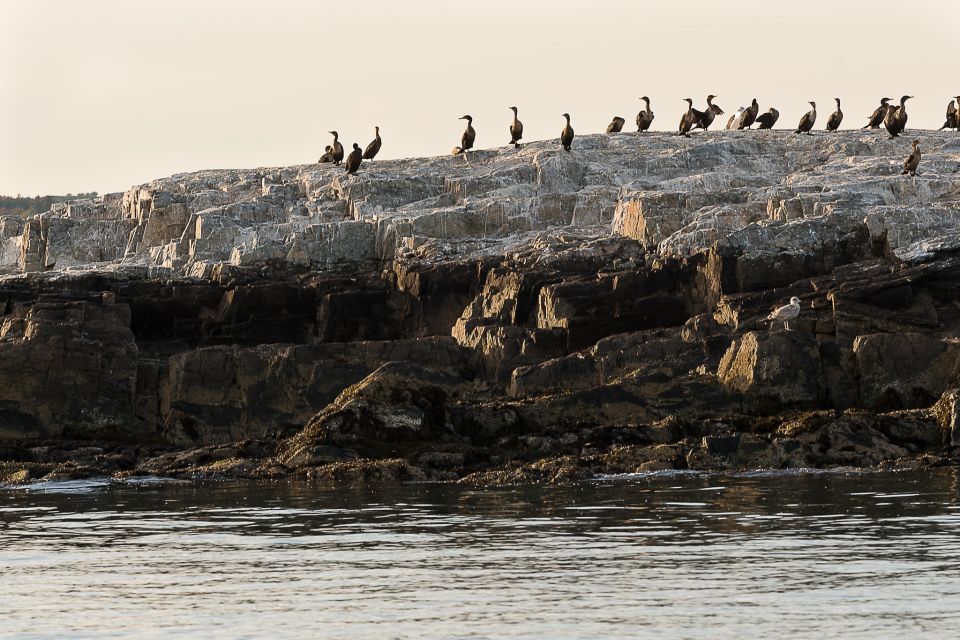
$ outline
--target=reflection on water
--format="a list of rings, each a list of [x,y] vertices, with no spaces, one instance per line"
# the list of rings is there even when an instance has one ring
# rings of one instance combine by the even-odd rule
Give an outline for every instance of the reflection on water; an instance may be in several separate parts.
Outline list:
[[[295,485],[140,483],[120,485],[104,482],[56,483],[0,492],[0,638],[600,638],[604,637],[695,638],[955,637],[960,619],[960,476],[946,470],[932,473],[743,475],[733,476],[674,475],[619,478],[570,486],[473,489],[439,485],[414,485],[397,488],[321,489]]]

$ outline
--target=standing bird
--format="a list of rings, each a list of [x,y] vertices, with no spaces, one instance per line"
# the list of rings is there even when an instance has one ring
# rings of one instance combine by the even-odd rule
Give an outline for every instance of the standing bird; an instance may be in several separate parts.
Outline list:
[[[346,163],[346,170],[349,175],[355,175],[362,161],[363,154],[358,144],[353,142],[353,149],[347,158]]]
[[[717,105],[714,105],[712,101],[716,96],[711,94],[707,96],[707,108],[703,113],[697,110],[693,110],[697,116],[697,122],[694,128],[701,128],[706,131],[712,123],[717,115],[721,115],[725,112]]]
[[[905,107],[905,102],[913,97],[905,95],[901,98],[899,107],[889,107],[886,115],[884,119],[884,126],[886,127],[891,138],[896,137],[905,130],[905,126],[907,122],[908,116]]]
[[[951,100],[947,107],[946,114],[946,120],[943,126],[938,130],[949,129],[956,129],[960,132],[960,116],[958,116],[958,105],[960,105],[960,96],[957,96],[955,100]]]
[[[461,153],[465,154],[473,147],[476,137],[476,132],[472,125],[473,118],[469,115],[466,115],[459,118],[467,120],[468,124],[461,138],[461,146],[456,149],[457,154]]]
[[[606,133],[608,134],[621,132],[623,127],[625,123],[625,119],[616,115],[606,129]]]
[[[363,152],[362,159],[373,160],[381,148],[382,142],[379,132],[379,126],[375,126],[375,139],[369,143]]]
[[[878,129],[886,117],[888,110],[892,108],[887,103],[892,100],[889,98],[883,98],[880,105],[871,115],[867,124],[861,129]]]
[[[916,176],[918,166],[921,159],[921,154],[919,146],[919,141],[915,140],[912,144],[912,151],[904,163],[903,170],[901,175],[907,175]]]
[[[795,296],[790,299],[789,304],[780,307],[771,312],[766,319],[772,322],[783,322],[786,331],[791,331],[789,324],[790,321],[798,317],[800,312],[800,300]]]
[[[330,132],[334,137],[332,145],[332,159],[335,166],[339,166],[344,158],[344,150],[342,144],[338,142],[338,134],[335,130]]]
[[[560,141],[564,150],[568,152],[571,150],[571,146],[574,136],[574,130],[570,124],[570,116],[567,112],[561,115],[566,119],[566,123],[561,133]]]
[[[759,106],[755,97],[751,104],[744,112],[741,116],[737,128],[740,130],[749,129],[755,122],[757,118],[759,110]]]
[[[638,132],[644,132],[648,130],[654,119],[654,114],[650,107],[650,99],[646,96],[639,98],[644,101],[646,105],[645,109],[639,112],[636,118],[636,123],[638,128]]]
[[[826,127],[826,131],[836,131],[839,127],[843,119],[844,114],[841,109],[839,98],[835,98],[837,109],[828,119]]]
[[[734,115],[731,115],[727,122],[726,126],[726,130],[733,130],[737,127],[737,123],[742,116],[746,109],[746,108],[741,106]]]
[[[770,108],[766,113],[760,115],[756,118],[756,122],[760,125],[758,128],[762,130],[767,129],[771,129],[777,121],[779,117],[779,111],[774,108]]]
[[[511,139],[509,144],[513,144],[515,148],[520,148],[520,141],[523,135],[523,125],[517,116],[517,106],[513,106],[508,108],[513,111],[513,121],[509,127],[509,131],[511,135]]]
[[[798,134],[805,133],[808,135],[812,135],[811,131],[815,123],[817,115],[816,110],[816,105],[814,101],[810,101],[809,103],[813,108],[805,114],[801,119],[796,132]]]
[[[679,134],[685,137],[689,137],[689,132],[698,121],[697,111],[692,108],[693,100],[689,98],[684,99],[688,104],[688,109],[682,117],[679,126]]]

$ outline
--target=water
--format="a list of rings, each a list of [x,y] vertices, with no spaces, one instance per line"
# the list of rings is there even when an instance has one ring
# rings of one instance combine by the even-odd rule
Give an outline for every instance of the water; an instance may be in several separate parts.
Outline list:
[[[620,478],[569,486],[475,489],[438,485],[415,485],[385,489],[320,489],[297,485],[57,483],[0,493],[0,638],[606,638],[937,638],[956,637],[960,626],[960,476],[955,469],[927,473],[679,475]]]

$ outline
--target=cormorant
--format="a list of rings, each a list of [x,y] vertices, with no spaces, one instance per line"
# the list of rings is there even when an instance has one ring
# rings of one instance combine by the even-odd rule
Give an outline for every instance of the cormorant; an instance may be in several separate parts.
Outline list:
[[[625,123],[625,119],[616,115],[606,129],[607,134],[613,133],[617,133],[621,132],[623,127]]]
[[[379,126],[375,126],[375,139],[369,143],[363,152],[362,159],[373,160],[381,148],[382,142],[379,132]]]
[[[905,102],[913,97],[905,95],[901,98],[899,107],[889,107],[886,115],[884,119],[884,124],[888,131],[891,137],[896,137],[904,131],[908,117],[905,107]]]
[[[636,123],[638,128],[638,132],[644,132],[648,130],[654,119],[654,114],[650,108],[650,99],[646,96],[639,98],[646,102],[646,108],[638,113],[636,119]]]
[[[804,133],[808,135],[813,135],[810,133],[815,123],[817,115],[816,110],[816,105],[814,101],[810,101],[809,103],[813,108],[805,114],[801,119],[796,132],[797,134]]]
[[[759,129],[763,130],[766,129],[772,129],[779,117],[779,111],[774,108],[770,108],[766,113],[757,116],[756,121],[759,125]]]
[[[466,115],[459,118],[467,120],[468,124],[461,138],[461,146],[457,148],[457,154],[465,153],[471,149],[476,139],[476,132],[472,125],[472,116]]]
[[[679,126],[679,134],[685,137],[689,137],[689,132],[698,121],[697,112],[692,108],[693,100],[689,98],[684,99],[688,104],[688,109],[682,117]]]
[[[332,145],[332,159],[335,166],[338,166],[342,161],[344,157],[344,150],[342,144],[338,142],[338,134],[335,130],[330,132],[334,137]]]
[[[958,105],[960,105],[960,96],[956,96],[955,100],[951,100],[947,107],[946,114],[946,120],[944,124],[939,130],[948,129],[955,129],[960,130],[960,118],[958,118]]]
[[[325,152],[318,161],[318,163],[326,163],[333,162],[333,147],[329,145],[325,145]]]
[[[909,175],[914,176],[916,175],[918,166],[921,159],[921,153],[919,147],[919,141],[915,140],[912,144],[912,152],[905,161],[903,167],[902,175]]]
[[[697,121],[694,128],[701,128],[707,131],[717,115],[721,115],[725,112],[717,105],[714,105],[712,101],[716,96],[712,94],[707,96],[707,109],[703,112],[693,109],[697,117]]]
[[[353,142],[353,149],[347,158],[346,165],[347,174],[355,175],[362,161],[363,154],[358,144]]]
[[[561,134],[560,141],[565,151],[570,151],[572,142],[574,137],[574,130],[570,124],[570,115],[566,113],[561,115],[567,120]]]
[[[826,127],[826,131],[836,131],[839,127],[843,119],[844,114],[841,109],[839,98],[835,98],[837,109],[828,119]]]
[[[887,103],[892,100],[889,98],[883,98],[880,105],[871,115],[867,124],[861,129],[878,129],[886,117],[888,110],[892,108]]]
[[[519,148],[523,133],[523,126],[522,122],[518,120],[517,113],[517,106],[513,106],[508,108],[513,111],[513,121],[510,126],[509,129],[511,136],[510,144],[514,144],[515,148]]]
[[[755,97],[749,107],[745,109],[739,120],[737,128],[740,130],[749,129],[755,122],[757,118],[759,110],[759,106]]]

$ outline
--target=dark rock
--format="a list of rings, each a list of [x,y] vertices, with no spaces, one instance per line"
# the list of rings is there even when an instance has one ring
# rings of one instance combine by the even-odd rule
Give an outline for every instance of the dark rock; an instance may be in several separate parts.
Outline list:
[[[855,340],[853,350],[858,372],[862,406],[883,411],[931,406],[949,388],[957,383],[960,349],[955,343],[944,341],[934,336],[914,333],[862,335]]]
[[[793,407],[812,407],[822,400],[821,375],[817,344],[812,335],[796,331],[777,333],[749,332],[733,342],[721,361],[717,375],[722,384],[728,389],[743,394],[745,408],[755,413],[770,413]]]

